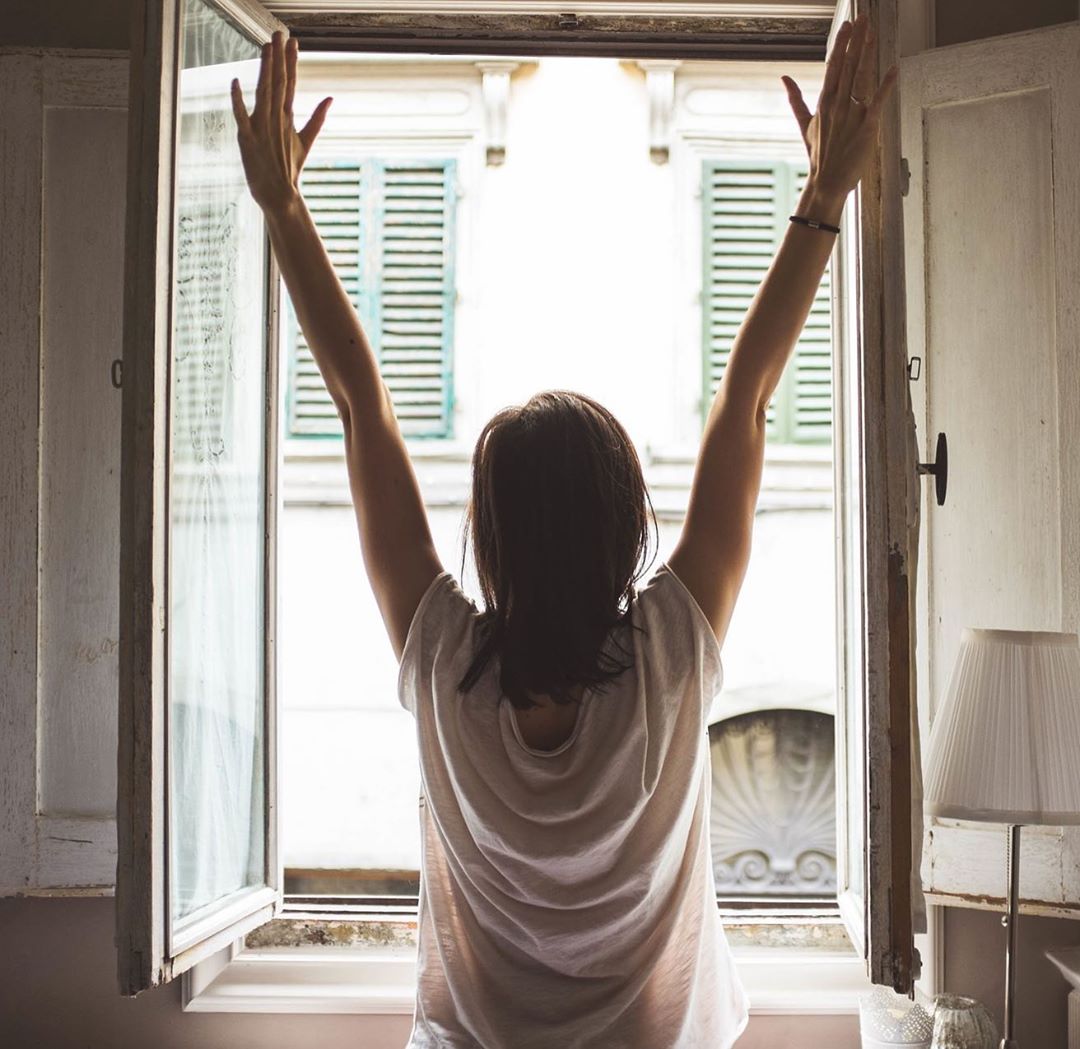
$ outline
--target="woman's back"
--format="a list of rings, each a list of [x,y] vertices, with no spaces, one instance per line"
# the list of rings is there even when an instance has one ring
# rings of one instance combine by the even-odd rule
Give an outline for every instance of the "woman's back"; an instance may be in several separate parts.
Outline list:
[[[678,578],[664,565],[632,603],[632,623],[611,639],[633,653],[633,665],[600,693],[589,689],[526,736],[509,702],[499,696],[497,663],[465,694],[456,688],[475,648],[476,608],[446,572],[434,581],[417,609],[403,653],[399,686],[401,701],[416,714],[422,778],[421,818],[423,841],[416,1020],[410,1047],[623,1047],[727,1047],[746,1024],[745,1002],[720,925],[708,849],[709,772],[705,726],[707,705],[722,683],[719,646],[708,622]],[[561,737],[553,748],[530,745]]]

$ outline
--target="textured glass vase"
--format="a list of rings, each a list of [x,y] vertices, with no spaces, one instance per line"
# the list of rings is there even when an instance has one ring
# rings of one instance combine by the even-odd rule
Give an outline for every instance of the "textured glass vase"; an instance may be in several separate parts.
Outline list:
[[[933,1025],[931,1017],[922,1006],[885,988],[879,987],[860,998],[860,1025],[862,1049],[930,1049]]]
[[[974,999],[955,995],[942,994],[935,997],[934,1002],[932,1049],[998,1049],[999,1041],[995,1026],[983,1005]]]

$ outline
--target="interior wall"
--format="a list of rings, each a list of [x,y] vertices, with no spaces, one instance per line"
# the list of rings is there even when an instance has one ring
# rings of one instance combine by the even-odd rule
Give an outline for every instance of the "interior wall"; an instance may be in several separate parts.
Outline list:
[[[1020,1044],[1050,1049],[1064,1049],[1066,1044],[1067,996],[1069,985],[1044,955],[1047,949],[1065,946],[1080,946],[1080,921],[1022,915],[1018,931],[1019,940],[1016,991],[1016,1036]],[[946,908],[944,921],[946,942],[944,986],[949,992],[971,996],[985,1004],[1000,1031],[1003,1020],[1004,994],[1004,967],[1006,936],[999,913],[972,909]]]
[[[185,1015],[181,1023],[178,985],[152,990],[134,1000],[121,999],[115,991],[112,899],[0,899],[0,922],[6,947],[0,954],[0,1026],[15,1045],[67,1046],[106,1045],[119,1049],[154,1044],[162,1049],[227,1044],[236,1049],[319,1044],[328,1047],[362,1044],[368,1049],[403,1045],[410,1025],[408,1017]],[[130,0],[88,0],[74,5],[66,0],[7,0],[0,30],[0,45],[121,49],[127,48]],[[1050,946],[1080,945],[1080,922],[1024,917],[1020,931],[1018,1035],[1046,1049],[1065,1045],[1065,983],[1042,954]],[[970,994],[985,1002],[1000,1025],[1004,978],[1004,936],[997,913],[949,908],[944,915],[946,946],[943,986],[953,992]],[[1077,0],[936,0],[935,43],[940,46],[1077,19]],[[739,1048],[806,1049],[814,1044],[839,1049],[858,1045],[854,1017],[755,1017]]]
[[[129,25],[132,9],[132,0],[80,0],[74,3],[69,0],[4,0],[3,17],[0,21],[0,46],[16,46],[50,48],[80,48],[100,50],[126,50],[129,45]]]
[[[1077,20],[1080,16],[1080,6],[1076,0],[1024,0],[1023,4],[1015,0],[935,0],[935,46],[943,46]]]

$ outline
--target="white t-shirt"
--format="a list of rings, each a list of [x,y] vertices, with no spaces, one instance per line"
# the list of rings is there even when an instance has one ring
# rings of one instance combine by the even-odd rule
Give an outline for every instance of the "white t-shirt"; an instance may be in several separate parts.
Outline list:
[[[417,995],[411,1049],[728,1049],[747,1025],[747,1004],[718,914],[709,845],[710,772],[706,722],[708,708],[723,679],[719,644],[701,609],[677,576],[664,564],[634,597],[631,619],[647,633],[622,627],[619,638],[634,663],[602,693],[585,692],[571,737],[554,751],[534,751],[523,742],[509,700],[499,697],[497,659],[467,694],[456,689],[473,655],[477,609],[447,571],[436,578],[423,596],[408,632],[399,674],[399,698],[416,717],[421,769],[422,872],[420,886]]]

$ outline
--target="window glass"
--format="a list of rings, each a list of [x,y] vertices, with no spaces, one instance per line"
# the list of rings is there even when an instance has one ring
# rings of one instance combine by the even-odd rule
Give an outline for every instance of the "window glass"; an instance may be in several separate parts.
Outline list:
[[[248,193],[237,146],[229,95],[231,78],[239,76],[249,102],[253,97],[259,49],[201,0],[186,0],[183,7],[174,236],[173,337],[170,374],[170,420],[168,625],[169,905],[174,926],[241,888],[263,884],[265,869],[264,826],[264,665],[265,317],[267,281],[266,238],[261,214]]]

